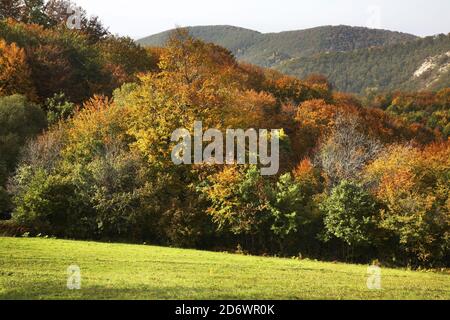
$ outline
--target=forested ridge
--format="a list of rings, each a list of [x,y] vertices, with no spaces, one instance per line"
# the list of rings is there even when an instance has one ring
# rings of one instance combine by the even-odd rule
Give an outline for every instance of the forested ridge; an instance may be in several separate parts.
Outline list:
[[[357,49],[381,46],[415,40],[416,36],[404,33],[358,27],[342,26],[326,26],[302,30],[273,33],[261,33],[256,31],[232,26],[208,26],[188,27],[187,29],[192,36],[207,42],[211,42],[227,48],[240,60],[256,64],[265,67],[273,67],[284,61],[297,57],[305,57],[324,52],[343,52]],[[153,46],[163,46],[171,31],[161,33],[138,40],[139,44]]]
[[[303,77],[311,73],[320,73],[328,76],[329,80],[338,88],[343,91],[360,93],[364,94],[369,90],[387,91],[395,89],[400,90],[412,90],[423,89],[434,90],[449,86],[450,82],[450,34],[431,37],[385,47],[365,49],[347,52],[324,53],[308,57],[294,59],[279,65],[279,70],[299,77]],[[423,74],[415,75],[422,65],[434,57],[436,61],[432,61],[430,66]]]
[[[24,235],[143,243],[214,250],[233,250],[255,254],[306,257],[327,260],[367,262],[377,259],[385,264],[434,267],[447,266],[450,259],[450,151],[449,131],[450,88],[425,91],[370,92],[363,98],[338,91],[325,76],[313,74],[300,78],[240,61],[227,49],[198,39],[182,28],[172,32],[163,47],[143,47],[128,38],[111,35],[98,18],[88,17],[84,12],[80,29],[69,29],[66,24],[68,0],[38,1],[2,0],[0,8],[0,190],[0,234],[18,236]],[[262,176],[258,165],[175,165],[171,158],[173,132],[180,128],[192,129],[197,120],[203,121],[204,128],[280,129],[280,172],[274,176]],[[413,40],[427,48],[429,42],[446,44],[446,35],[435,39]]]
[[[274,68],[282,72],[302,78],[312,73],[325,75],[337,90],[365,95],[367,91],[376,90],[380,92],[394,90],[438,90],[449,86],[450,54],[450,35],[439,35],[422,38],[407,34],[389,31],[347,26],[327,26],[303,30],[264,34],[251,30],[229,26],[202,26],[187,28],[193,36],[208,42],[212,42],[225,47],[233,52],[237,59],[261,66]],[[138,40],[142,45],[161,46],[170,32],[166,32]],[[415,76],[416,71],[431,60],[432,66],[419,76]]]

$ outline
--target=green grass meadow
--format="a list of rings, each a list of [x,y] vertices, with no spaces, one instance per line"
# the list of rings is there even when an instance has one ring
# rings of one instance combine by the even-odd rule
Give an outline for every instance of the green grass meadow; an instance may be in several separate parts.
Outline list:
[[[0,238],[0,299],[149,299],[153,300],[168,299],[329,299],[435,299],[450,300],[450,274],[444,273],[400,270],[394,269],[382,269],[382,290],[369,290],[366,285],[367,277],[367,266],[336,263],[327,263],[304,260],[269,258],[166,248],[140,245],[113,244],[45,239],[23,238]],[[82,284],[81,290],[67,290],[67,268],[71,265],[77,265],[81,268]]]

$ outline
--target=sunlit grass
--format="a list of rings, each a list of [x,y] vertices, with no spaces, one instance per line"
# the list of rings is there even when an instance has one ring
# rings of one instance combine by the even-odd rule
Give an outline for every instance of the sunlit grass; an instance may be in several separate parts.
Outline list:
[[[327,263],[304,260],[297,260],[257,257],[137,245],[113,244],[46,239],[10,238],[0,238],[0,299],[450,299],[450,274],[387,269],[382,270],[382,290],[374,291],[367,289],[367,266]],[[82,286],[81,290],[67,290],[67,268],[71,265],[77,265],[81,268]]]

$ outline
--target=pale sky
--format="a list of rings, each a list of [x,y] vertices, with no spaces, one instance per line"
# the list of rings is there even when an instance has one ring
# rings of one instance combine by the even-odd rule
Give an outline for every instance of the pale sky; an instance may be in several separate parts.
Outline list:
[[[161,0],[155,1],[145,0],[73,0],[87,10],[89,14],[98,15],[112,33],[131,37],[136,39],[180,26],[213,25],[232,25],[251,29],[263,32],[276,32],[302,29],[325,25],[345,25],[373,27],[410,33],[421,36],[431,35],[450,32],[450,0],[219,0]]]

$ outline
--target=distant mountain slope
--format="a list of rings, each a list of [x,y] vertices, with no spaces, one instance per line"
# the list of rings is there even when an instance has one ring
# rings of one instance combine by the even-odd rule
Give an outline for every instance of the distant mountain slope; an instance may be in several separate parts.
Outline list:
[[[234,53],[238,59],[266,67],[272,67],[288,59],[309,56],[317,53],[354,50],[355,49],[386,45],[415,40],[418,37],[408,34],[382,30],[377,30],[359,27],[341,26],[326,26],[303,30],[264,34],[256,31],[230,26],[200,26],[187,28],[193,36],[208,42],[212,42],[227,48]],[[144,45],[160,46],[164,44],[168,37],[170,30],[162,33],[138,40],[138,42]]]
[[[188,27],[190,34],[195,37],[205,41],[215,43],[228,49],[236,54],[240,50],[244,50],[262,40],[264,36],[262,33],[247,29],[230,26],[199,26],[197,27]],[[138,40],[137,42],[144,45],[157,46],[163,46],[167,40],[172,30],[170,30]]]
[[[193,36],[208,42],[212,42],[227,48],[240,60],[266,67],[270,67],[300,77],[304,77],[312,73],[319,73],[328,77],[338,90],[358,93],[362,93],[369,89],[391,90],[400,89],[408,90],[435,89],[450,86],[450,34],[424,38],[404,33],[348,26],[326,26],[303,30],[264,34],[256,31],[230,26],[200,26],[187,28]],[[171,31],[167,31],[137,41],[144,45],[163,46]]]
[[[429,89],[439,89],[450,85],[450,34],[424,38],[410,42],[396,44],[378,48],[361,49],[348,52],[323,53],[307,57],[296,58],[276,66],[280,71],[300,77],[304,77],[311,73],[320,73],[326,75],[339,90],[361,93],[370,88],[377,88],[381,90],[398,89],[408,90]]]
[[[263,39],[247,49],[242,55],[241,59],[264,66],[271,67],[289,58],[304,57],[313,55],[319,53],[348,51],[363,48],[374,47],[415,40],[417,37],[407,34],[382,30],[377,30],[358,27],[340,26],[325,26],[316,28],[298,31],[292,31],[277,33],[265,34]]]

